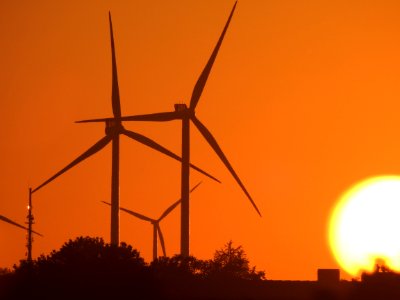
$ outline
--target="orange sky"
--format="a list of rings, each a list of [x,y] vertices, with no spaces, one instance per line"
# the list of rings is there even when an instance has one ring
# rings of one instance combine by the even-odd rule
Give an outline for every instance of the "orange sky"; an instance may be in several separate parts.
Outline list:
[[[259,218],[242,191],[211,149],[192,126],[191,160],[223,181],[221,186],[191,171],[191,185],[204,181],[191,197],[191,253],[200,258],[211,258],[215,250],[231,239],[244,247],[252,263],[265,271],[268,279],[316,279],[316,268],[337,268],[327,242],[327,226],[330,213],[340,194],[356,182],[374,175],[400,174],[400,117],[400,37],[399,2],[393,1],[243,0],[239,3],[197,109],[197,115],[215,136],[262,212],[264,218]],[[20,223],[25,222],[28,186],[37,186],[88,148],[104,135],[104,124],[73,124],[75,120],[111,116],[111,60],[107,12],[112,10],[122,110],[123,115],[173,110],[173,103],[183,102],[188,104],[192,89],[220,34],[233,4],[232,0],[172,1],[28,1],[18,2],[7,0],[0,3],[0,80],[2,123],[0,155],[1,176],[0,213]],[[111,145],[79,165],[34,195],[35,229],[45,235],[34,242],[34,257],[58,248],[68,239],[79,235],[102,236],[109,242],[110,221],[108,208],[99,202],[110,198]],[[121,136],[121,205],[155,218],[169,205],[180,197],[180,164],[126,138]],[[152,256],[152,226],[121,213],[121,239],[135,246],[148,261]],[[0,266],[11,266],[25,255],[25,233],[7,224],[0,224]],[[125,127],[147,135],[180,154],[180,122],[176,121],[168,124],[125,123]],[[179,209],[161,223],[169,256],[179,251]]]

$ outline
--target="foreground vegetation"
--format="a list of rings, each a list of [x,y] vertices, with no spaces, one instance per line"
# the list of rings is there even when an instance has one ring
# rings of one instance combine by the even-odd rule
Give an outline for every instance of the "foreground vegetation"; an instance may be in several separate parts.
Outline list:
[[[273,300],[304,300],[308,299],[339,300],[383,299],[388,300],[400,300],[400,275],[387,270],[364,276],[362,281],[343,281],[329,284],[315,281],[270,281],[265,279],[265,273],[251,266],[242,247],[233,245],[231,241],[215,253],[211,260],[200,260],[194,257],[184,258],[180,256],[162,257],[148,265],[132,246],[122,243],[118,248],[106,243],[100,238],[80,237],[64,244],[60,249],[39,257],[30,264],[22,260],[18,266],[14,266],[14,270],[0,269],[0,299],[42,299],[62,300],[67,299],[79,300],[84,299],[119,299],[212,300],[236,299]]]
[[[66,243],[58,250],[54,250],[48,255],[42,255],[30,264],[26,261],[22,261],[12,272],[2,269],[0,276],[0,299],[22,299],[27,297],[34,299],[119,299],[127,298],[142,299],[191,299],[207,298],[211,295],[218,297],[227,297],[226,292],[220,292],[232,290],[232,285],[240,285],[246,282],[265,280],[265,273],[261,271],[256,271],[255,267],[251,267],[244,251],[241,246],[236,246],[230,241],[221,249],[216,251],[213,259],[207,260],[200,260],[193,257],[184,258],[180,256],[162,257],[148,265],[133,246],[122,243],[117,247],[106,243],[100,238],[80,237]]]

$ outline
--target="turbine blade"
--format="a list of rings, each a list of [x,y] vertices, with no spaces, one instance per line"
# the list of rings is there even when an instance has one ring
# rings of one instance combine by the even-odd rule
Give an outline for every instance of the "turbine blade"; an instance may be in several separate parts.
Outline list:
[[[195,86],[193,90],[190,102],[190,109],[193,110],[195,109],[206,83],[214,62],[217,56],[220,47],[223,41],[225,34],[227,30],[237,4],[237,0],[232,9],[226,24],[218,41],[210,57]]]
[[[99,151],[107,145],[112,139],[113,138],[109,136],[105,136],[85,152],[73,161],[60,171],[58,172],[39,186],[32,190],[32,194],[38,190],[52,181],[85,159],[89,157]]]
[[[182,199],[180,199],[175,202],[169,207],[165,210],[158,220],[159,221],[160,221],[164,218],[180,204],[181,200]],[[202,182],[200,182],[190,190],[190,193],[194,191]]]
[[[120,117],[121,121],[159,121],[157,122],[169,121],[179,119],[181,118],[181,114],[178,113],[180,112],[164,112],[160,113],[146,114],[142,115],[128,116]]]
[[[115,120],[115,118],[99,118],[97,119],[90,119],[75,121],[75,123],[90,123],[101,122],[105,122]]]
[[[113,33],[112,22],[111,18],[111,14],[109,11],[110,36],[111,40],[112,60],[112,106],[114,117],[117,118],[121,117],[121,111],[120,100],[119,91],[118,80],[117,69],[116,60],[115,49]]]
[[[0,215],[0,220],[4,221],[5,222],[9,223],[18,227],[25,230],[28,230],[28,228],[15,222],[4,216]],[[43,235],[37,232],[32,230],[32,233],[39,235],[39,236],[43,237]]]
[[[193,115],[192,120],[195,125],[207,141],[225,165],[235,179],[246,195],[257,212],[261,217],[261,214],[255,203],[248,192],[238,176],[231,165],[215,139],[207,128],[194,116]]]
[[[33,233],[40,236],[41,237],[43,237],[43,235],[37,232],[32,230],[32,234]]]
[[[182,115],[178,113],[180,112],[161,112],[163,113],[146,114],[142,115],[126,116],[118,118],[105,118],[91,119],[75,121],[75,123],[84,123],[105,122],[114,120],[121,121],[169,121],[179,119],[181,119]]]
[[[182,160],[180,157],[154,141],[140,134],[124,129],[122,133],[131,138],[147,146],[181,162]],[[190,167],[199,172],[220,183],[220,181],[211,175],[199,168],[194,165],[190,164]]]
[[[190,193],[194,191],[202,182],[201,180],[198,184],[193,187],[190,191]]]
[[[164,218],[172,211],[181,203],[181,199],[180,199],[175,202],[169,207],[165,210],[158,220],[159,221],[160,221]]]
[[[29,228],[26,228],[26,227],[15,222],[4,216],[0,215],[0,220],[1,220],[8,223],[18,227],[22,229],[28,230],[27,229]]]
[[[157,226],[157,230],[160,240],[161,246],[163,251],[163,255],[166,256],[166,251],[164,238],[160,227],[158,223],[156,226]]]
[[[125,208],[119,207],[120,210],[125,212],[138,218],[147,221],[152,222],[156,221],[148,217],[138,213]],[[110,203],[103,201],[102,202],[104,203],[110,206],[111,206],[111,203]]]

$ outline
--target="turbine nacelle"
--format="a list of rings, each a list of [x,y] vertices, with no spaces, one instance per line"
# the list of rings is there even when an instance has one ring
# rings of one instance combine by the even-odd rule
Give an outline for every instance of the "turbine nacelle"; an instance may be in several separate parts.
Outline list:
[[[105,120],[106,128],[105,127],[105,132],[107,136],[113,136],[120,133],[124,130],[124,126],[123,128],[121,121],[117,120],[114,118],[115,119],[111,119]]]
[[[186,104],[177,103],[179,104],[175,104],[174,107],[176,112],[179,112],[188,110],[188,108]]]
[[[194,117],[195,113],[194,109],[192,109],[185,104],[179,103],[175,104],[174,105],[175,112],[176,114],[176,118],[179,119],[190,118]]]

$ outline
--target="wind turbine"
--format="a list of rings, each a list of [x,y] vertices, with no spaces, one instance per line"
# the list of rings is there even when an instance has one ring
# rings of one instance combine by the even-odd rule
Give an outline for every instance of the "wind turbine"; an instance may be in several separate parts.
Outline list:
[[[125,129],[122,124],[121,119],[121,111],[116,61],[112,24],[111,15],[109,12],[109,19],[112,55],[112,101],[113,117],[105,120],[105,136],[64,168],[31,191],[34,193],[82,161],[96,153],[102,149],[112,141],[112,169],[111,192],[111,244],[115,245],[119,245],[119,136],[122,134],[136,141],[156,150],[177,160],[182,161],[180,157],[152,140],[138,133]],[[219,180],[202,170],[191,164],[191,167],[209,177],[219,182]]]
[[[142,220],[150,222],[153,226],[153,260],[156,260],[158,258],[157,239],[158,241],[157,236],[159,236],[161,245],[163,251],[163,255],[166,256],[165,242],[164,239],[159,223],[171,212],[181,203],[181,199],[179,199],[166,209],[161,215],[158,219],[153,219],[149,217],[145,216],[141,214],[125,208],[120,207],[120,211],[121,210]],[[201,183],[202,182],[200,182],[190,190],[190,193],[194,191]],[[103,201],[102,202],[108,205],[112,205],[110,203]]]
[[[206,140],[216,153],[237,182],[259,215],[261,214],[255,203],[218,144],[216,140],[206,127],[195,115],[195,110],[198,103],[215,60],[236,7],[237,0],[233,7],[220,37],[207,63],[194,87],[188,108],[185,104],[175,104],[175,110],[170,112],[165,112],[133,116],[121,117],[120,120],[127,121],[153,121],[160,122],[178,120],[182,120],[182,157],[181,180],[181,197],[182,201],[181,210],[181,254],[184,256],[189,256],[189,174],[190,152],[190,122],[191,120]],[[79,122],[108,122],[109,118],[102,119],[84,120]]]

